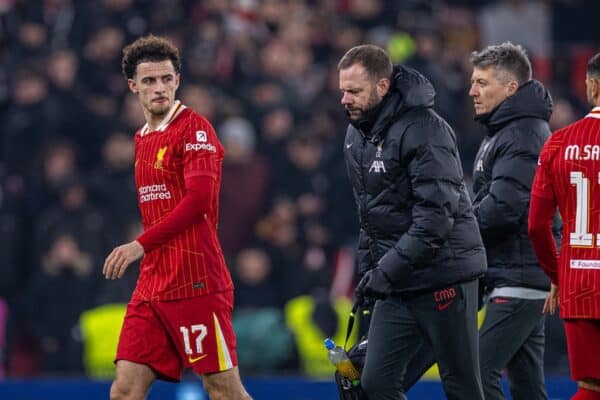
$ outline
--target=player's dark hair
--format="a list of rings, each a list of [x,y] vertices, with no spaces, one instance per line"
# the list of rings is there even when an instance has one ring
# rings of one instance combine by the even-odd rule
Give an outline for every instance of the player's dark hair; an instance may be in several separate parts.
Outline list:
[[[509,73],[520,85],[532,79],[532,70],[531,63],[524,48],[520,45],[516,45],[510,42],[505,42],[499,45],[491,45],[478,52],[474,51],[471,55],[471,62],[474,67],[485,69],[492,67],[501,73]]]
[[[369,76],[375,79],[391,78],[393,67],[391,60],[385,50],[380,47],[369,44],[356,46],[347,51],[345,55],[341,59],[338,64],[338,70],[346,69],[356,64],[361,64],[365,69]]]
[[[171,60],[176,73],[179,73],[181,68],[181,62],[178,49],[167,39],[150,34],[139,38],[127,46],[123,50],[123,55],[121,64],[122,68],[122,72],[126,79],[133,79],[136,72],[137,65],[143,62],[159,62],[167,60]]]
[[[600,79],[600,53],[598,53],[592,57],[589,61],[587,67],[587,72],[589,76],[598,79]]]

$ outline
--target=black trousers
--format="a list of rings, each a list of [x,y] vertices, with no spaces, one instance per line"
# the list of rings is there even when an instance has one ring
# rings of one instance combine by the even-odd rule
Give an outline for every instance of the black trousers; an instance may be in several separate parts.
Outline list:
[[[438,364],[445,394],[449,400],[484,400],[483,395],[478,356],[477,306],[478,298],[478,281],[470,281],[409,298],[393,297],[377,301],[373,313],[369,330],[369,342],[364,370],[362,373],[361,382],[369,400],[389,400],[406,399],[404,394],[419,378],[414,379],[415,371],[408,369],[415,365],[417,369],[424,366],[418,360],[430,360],[428,352],[432,352],[435,360]]]
[[[481,372],[486,400],[505,400],[500,385],[501,370],[507,369],[511,394],[514,400],[548,400],[544,382],[544,325],[545,317],[542,313],[544,300],[532,300],[502,297],[490,300],[487,305],[486,316],[480,332],[480,356]]]

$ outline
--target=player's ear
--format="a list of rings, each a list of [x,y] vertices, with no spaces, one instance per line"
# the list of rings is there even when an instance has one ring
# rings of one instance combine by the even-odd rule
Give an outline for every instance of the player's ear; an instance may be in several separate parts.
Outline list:
[[[181,74],[177,73],[175,75],[175,89],[177,90],[180,84],[180,75]]]
[[[386,78],[382,78],[377,82],[376,86],[378,94],[381,97],[385,96],[389,90],[391,84],[390,80]]]
[[[600,79],[593,78],[591,79],[592,89],[592,93],[593,97],[600,97]]]
[[[129,88],[132,93],[136,94],[138,93],[137,84],[136,86],[136,81],[133,79],[129,79],[127,80],[128,86]]]
[[[515,94],[518,89],[519,85],[517,81],[510,81],[507,86],[508,88],[508,96],[511,96]]]

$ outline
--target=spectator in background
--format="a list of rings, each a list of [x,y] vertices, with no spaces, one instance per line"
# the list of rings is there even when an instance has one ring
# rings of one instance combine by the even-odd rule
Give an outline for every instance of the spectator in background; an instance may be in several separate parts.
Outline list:
[[[65,230],[72,234],[77,246],[88,254],[92,265],[96,268],[96,272],[109,245],[110,232],[107,220],[103,210],[97,208],[90,203],[87,197],[87,190],[80,176],[72,175],[62,178],[57,185],[59,199],[58,203],[43,210],[34,224],[34,234],[33,249],[41,255],[47,252],[51,243],[58,234]]]
[[[136,205],[137,195],[132,167],[134,158],[134,143],[131,137],[121,132],[115,132],[108,137],[102,149],[103,162],[88,178],[91,197],[96,203],[102,205],[113,222],[110,224],[114,237],[119,237],[124,240],[122,236],[125,232],[127,224],[131,221],[139,219],[139,211]]]
[[[550,282],[540,268],[527,234],[527,220],[530,192],[540,150],[550,134],[548,123],[552,109],[552,100],[549,93],[539,81],[533,80],[530,62],[522,46],[506,43],[490,46],[472,55],[473,70],[469,95],[473,98],[476,119],[489,130],[477,154],[473,173],[474,209],[486,250],[488,269],[481,285],[488,296],[486,316],[480,331],[480,354],[481,372],[486,400],[505,399],[500,386],[501,371],[507,368],[513,399],[547,399],[544,377],[544,316],[542,312],[544,300],[548,293]],[[561,241],[558,223],[555,229],[556,240]]]
[[[264,212],[270,180],[270,167],[264,158],[255,153],[255,134],[254,129],[250,122],[245,119],[237,117],[225,120],[220,126],[218,131],[226,153],[223,165],[223,183],[220,200],[222,209],[228,211],[220,213],[219,228],[223,249],[226,255],[233,255],[252,243],[255,232],[255,226],[262,212]]]
[[[207,119],[212,120],[217,118],[217,114],[215,98],[217,94],[212,92],[207,88],[199,85],[188,84],[182,88],[181,93],[182,100],[194,110],[200,114],[205,115]]]
[[[267,253],[263,250],[259,248],[246,248],[239,251],[234,263],[233,276],[236,288],[235,303],[239,310],[256,309],[263,307],[270,308],[282,308],[283,304],[283,289],[276,278],[271,261]]]
[[[2,257],[0,264],[0,309],[0,378],[4,378],[9,358],[13,352],[17,327],[25,325],[26,313],[22,306],[23,294],[23,288],[29,284],[30,273],[29,266],[30,257],[25,256],[25,252],[29,249],[25,244],[28,243],[23,215],[23,208],[17,203],[14,195],[6,189],[6,180],[0,174],[0,253]]]
[[[144,117],[143,112],[139,109],[139,105],[137,97],[133,93],[129,93],[124,96],[122,104],[122,108],[120,112],[118,125],[122,127],[122,130],[127,132],[134,131],[144,124]]]
[[[60,194],[59,186],[69,178],[80,173],[77,163],[74,146],[69,142],[55,139],[44,147],[41,156],[41,174],[34,174],[28,184],[28,202],[29,210],[33,215],[37,215],[46,209],[54,206],[58,203]]]
[[[81,248],[77,237],[78,233],[64,229],[60,232],[56,232],[47,238],[48,242],[46,251],[42,254],[42,261],[33,274],[29,295],[30,300],[29,319],[32,331],[38,341],[42,355],[42,371],[51,374],[82,374],[82,369],[80,344],[77,339],[76,328],[81,310],[93,305],[91,293],[94,293],[96,287],[98,264],[94,264],[93,256]]]
[[[27,274],[23,271],[24,257],[23,258],[24,225],[19,211],[10,194],[6,191],[4,179],[0,179],[0,253],[2,256],[0,263],[0,292],[0,297],[11,303],[19,293],[20,288],[22,288]]]
[[[481,32],[481,43],[485,46],[508,41],[521,43],[531,54],[534,69],[539,80],[545,81],[550,78],[549,74],[550,70],[549,59],[552,54],[551,36],[551,10],[550,3],[542,1],[514,0],[504,0],[490,3],[479,11],[479,17]]]
[[[549,125],[552,132],[570,124],[576,120],[575,111],[572,104],[565,98],[553,98],[553,109],[552,114],[549,121]]]
[[[12,92],[14,98],[12,105],[7,111],[7,117],[1,122],[2,140],[1,147],[4,167],[8,175],[17,175],[23,177],[33,173],[31,160],[37,158],[39,149],[56,134],[52,121],[50,104],[48,96],[48,82],[44,75],[34,67],[23,67],[15,74]]]
[[[73,143],[82,161],[83,166],[87,168],[97,165],[100,160],[99,146],[101,140],[98,136],[81,135],[81,127],[87,125],[90,117],[85,106],[83,88],[77,79],[79,66],[79,61],[74,52],[69,50],[56,50],[49,55],[48,70],[49,91],[48,100],[55,135]]]

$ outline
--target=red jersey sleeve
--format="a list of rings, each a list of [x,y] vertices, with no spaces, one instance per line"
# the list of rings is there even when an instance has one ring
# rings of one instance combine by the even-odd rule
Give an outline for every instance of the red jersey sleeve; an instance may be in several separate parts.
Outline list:
[[[166,243],[189,228],[192,225],[202,220],[204,213],[208,211],[210,203],[210,192],[205,189],[215,184],[213,180],[204,176],[196,176],[186,180],[186,193],[181,201],[161,222],[156,224],[142,233],[137,239],[144,249],[146,253]]]
[[[224,157],[224,151],[210,122],[202,117],[195,115],[189,124],[183,135],[183,174],[185,180],[195,176],[207,176],[218,180],[221,169],[221,164]]]
[[[547,142],[540,154],[540,155],[531,193],[528,226],[528,230],[531,242],[539,262],[545,272],[550,278],[553,284],[557,284],[558,278],[558,268],[559,258],[558,249],[553,236],[552,227],[553,218],[556,211],[557,202],[553,188],[551,168],[551,154],[549,150],[550,147]]]

